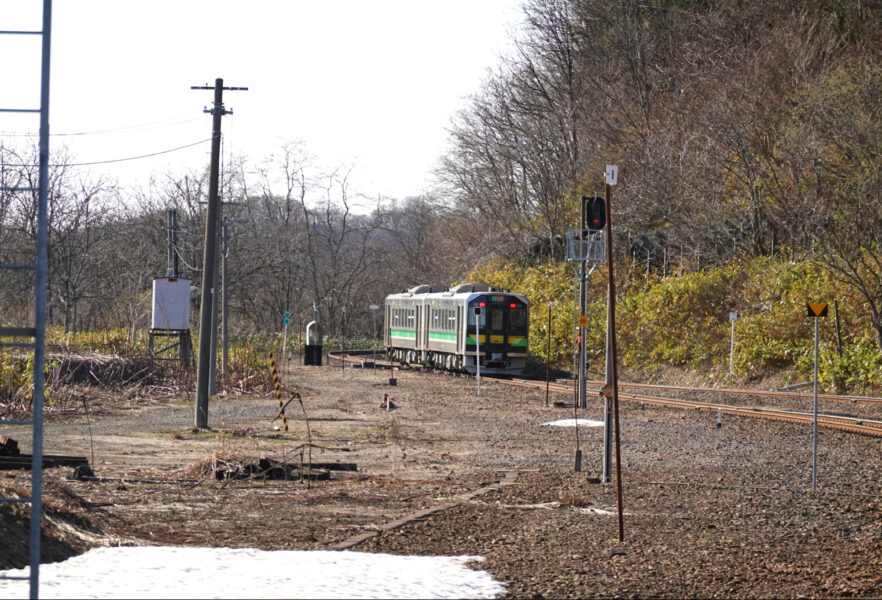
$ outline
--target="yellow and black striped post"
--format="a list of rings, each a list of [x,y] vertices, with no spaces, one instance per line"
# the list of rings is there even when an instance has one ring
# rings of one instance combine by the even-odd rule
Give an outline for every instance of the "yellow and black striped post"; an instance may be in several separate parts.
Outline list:
[[[284,431],[288,432],[288,424],[282,399],[280,379],[279,378],[277,368],[272,352],[269,356],[269,360],[273,381],[274,388],[279,402],[280,412],[284,426]]]

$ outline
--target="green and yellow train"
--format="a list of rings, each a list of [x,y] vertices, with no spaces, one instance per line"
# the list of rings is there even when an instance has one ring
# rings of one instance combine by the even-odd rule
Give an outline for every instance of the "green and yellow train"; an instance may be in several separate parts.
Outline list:
[[[405,364],[415,363],[434,368],[475,373],[479,363],[482,374],[520,374],[524,368],[528,351],[529,312],[527,298],[523,295],[504,292],[488,284],[463,284],[450,289],[444,286],[424,285],[386,297],[384,309],[384,341],[389,359]]]

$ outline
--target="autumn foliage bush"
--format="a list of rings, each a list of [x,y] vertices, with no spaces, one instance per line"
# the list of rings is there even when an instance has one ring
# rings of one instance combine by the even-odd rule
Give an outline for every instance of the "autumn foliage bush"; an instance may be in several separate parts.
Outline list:
[[[733,367],[736,374],[751,378],[788,370],[802,378],[810,378],[813,368],[813,320],[807,316],[806,302],[828,302],[830,316],[819,321],[820,357],[819,377],[821,387],[828,390],[864,392],[882,387],[882,358],[859,298],[820,267],[810,262],[795,262],[775,257],[758,257],[683,275],[629,280],[617,301],[617,343],[621,364],[635,371],[650,372],[664,366],[723,373],[729,370],[730,312],[737,312]],[[496,261],[470,273],[470,280],[486,282],[527,296],[531,304],[530,351],[535,360],[545,362],[548,345],[548,302],[552,302],[551,360],[557,367],[568,368],[572,360],[576,313],[575,274],[568,263],[527,268]],[[598,270],[589,281],[587,350],[589,365],[602,370],[605,344],[606,294],[606,274]],[[833,302],[838,305],[842,343],[840,356],[837,349]]]

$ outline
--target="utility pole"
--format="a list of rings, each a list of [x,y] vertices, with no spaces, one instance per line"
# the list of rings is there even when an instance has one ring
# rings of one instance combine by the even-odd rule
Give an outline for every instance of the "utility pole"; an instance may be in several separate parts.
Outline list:
[[[208,381],[208,396],[214,396],[216,392],[217,378],[216,374],[217,360],[217,330],[219,303],[218,285],[219,253],[215,249],[214,272],[214,283],[212,287],[211,304],[211,317],[210,355]],[[223,202],[219,200],[217,210],[218,225],[222,222]],[[218,232],[218,240],[220,240],[220,233]]]
[[[208,206],[206,213],[206,229],[204,247],[200,310],[200,336],[195,413],[195,429],[208,429],[209,380],[212,362],[216,359],[211,353],[212,337],[212,307],[215,294],[215,265],[217,250],[217,227],[220,209],[219,194],[219,173],[221,130],[221,120],[224,115],[233,112],[224,110],[222,99],[224,90],[243,91],[249,89],[245,87],[223,87],[223,78],[217,78],[213,87],[205,86],[191,86],[191,90],[214,90],[214,100],[212,108],[203,110],[213,116]]]
[[[221,301],[222,328],[221,330],[222,348],[222,376],[225,377],[227,373],[229,363],[228,328],[229,312],[228,314],[227,280],[227,265],[229,250],[228,243],[227,226],[239,220],[222,219],[220,223],[221,229]]]

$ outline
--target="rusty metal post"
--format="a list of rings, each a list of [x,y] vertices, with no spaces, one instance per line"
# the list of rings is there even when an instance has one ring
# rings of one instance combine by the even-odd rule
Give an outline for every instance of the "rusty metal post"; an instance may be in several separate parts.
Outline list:
[[[618,394],[617,363],[617,357],[615,327],[615,305],[616,299],[612,237],[611,210],[611,186],[608,180],[605,187],[606,235],[606,247],[609,282],[608,288],[609,336],[610,363],[609,367],[611,378],[614,420],[615,446],[616,480],[618,522],[618,541],[624,541],[623,521],[622,478],[621,473],[620,428]]]

